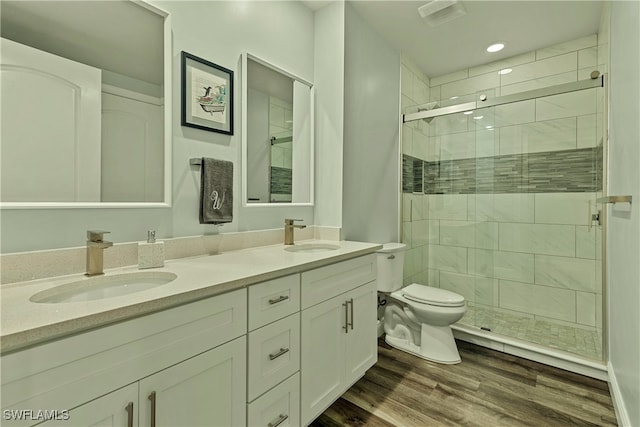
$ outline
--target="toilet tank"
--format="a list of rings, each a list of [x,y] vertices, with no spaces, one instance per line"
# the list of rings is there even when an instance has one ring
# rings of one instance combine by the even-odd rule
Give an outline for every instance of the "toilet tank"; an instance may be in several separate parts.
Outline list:
[[[378,276],[377,280],[378,286],[378,291],[383,292],[392,292],[402,288],[403,276],[404,252],[407,245],[400,243],[388,243],[383,245],[383,248],[377,251],[377,260]]]

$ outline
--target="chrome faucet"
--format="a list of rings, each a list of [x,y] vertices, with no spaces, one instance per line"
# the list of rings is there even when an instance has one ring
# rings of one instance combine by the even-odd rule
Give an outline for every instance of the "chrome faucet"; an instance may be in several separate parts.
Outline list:
[[[103,239],[104,234],[110,233],[107,231],[97,231],[87,230],[86,263],[86,275],[91,276],[104,274],[103,269],[103,250],[112,246],[113,246],[113,242],[105,241]]]
[[[306,225],[295,225],[293,221],[303,221],[300,219],[284,219],[284,245],[294,245],[294,228],[299,228],[301,229],[306,228]]]

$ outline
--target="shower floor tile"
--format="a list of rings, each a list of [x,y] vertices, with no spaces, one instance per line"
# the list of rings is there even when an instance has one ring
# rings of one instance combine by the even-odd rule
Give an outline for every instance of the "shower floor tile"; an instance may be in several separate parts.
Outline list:
[[[548,321],[522,317],[488,308],[468,305],[466,314],[460,323],[470,326],[490,328],[493,333],[537,344],[567,352],[586,358],[598,361],[602,361],[602,335],[601,330],[592,330],[558,324]]]

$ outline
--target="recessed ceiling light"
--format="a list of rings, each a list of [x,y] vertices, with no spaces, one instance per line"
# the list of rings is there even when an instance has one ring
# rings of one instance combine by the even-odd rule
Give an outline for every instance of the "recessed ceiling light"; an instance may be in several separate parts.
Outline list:
[[[506,46],[502,43],[496,43],[491,45],[486,49],[487,51],[492,53],[497,52],[503,49]]]
[[[510,68],[506,68],[501,70],[500,71],[499,69],[498,74],[503,75],[511,73],[513,70]]]

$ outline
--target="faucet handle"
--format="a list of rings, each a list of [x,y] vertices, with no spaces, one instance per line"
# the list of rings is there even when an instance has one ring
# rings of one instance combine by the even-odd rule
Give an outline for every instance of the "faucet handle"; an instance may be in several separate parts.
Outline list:
[[[90,241],[95,242],[99,242],[103,241],[104,234],[106,234],[110,233],[109,231],[95,230],[88,230],[87,233],[87,239]]]

